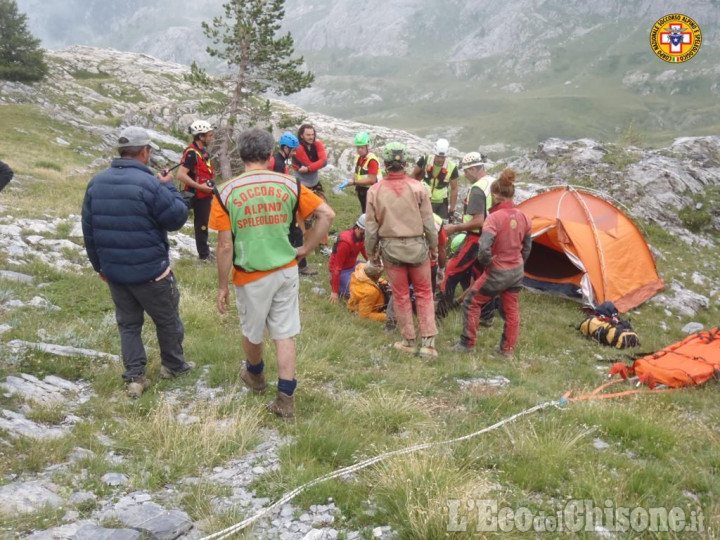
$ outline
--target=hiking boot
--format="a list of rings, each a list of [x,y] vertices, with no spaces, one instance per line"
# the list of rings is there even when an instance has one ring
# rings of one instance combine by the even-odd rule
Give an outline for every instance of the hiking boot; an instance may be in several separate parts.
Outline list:
[[[396,342],[393,345],[394,348],[401,351],[409,353],[414,355],[416,352],[416,348],[414,343],[406,339],[402,339],[404,340]]]
[[[427,359],[438,359],[438,354],[437,350],[433,347],[420,347],[417,353],[419,357]]]
[[[175,377],[183,375],[187,373],[196,367],[195,362],[186,362],[181,370],[174,372],[169,370],[166,366],[162,365],[160,371],[160,377],[164,379],[171,379]]]
[[[435,347],[435,336],[429,336],[427,337],[421,337],[421,346],[418,351],[418,355],[423,358],[434,359],[438,357],[438,353]]]
[[[492,327],[494,322],[494,319],[481,319],[479,323],[479,325],[483,327],[488,328]]]
[[[318,274],[318,271],[309,267],[310,266],[306,266],[304,267],[299,269],[298,271],[300,275],[307,276],[313,276]]]
[[[386,319],[384,330],[387,333],[392,333],[396,330],[397,326],[397,324],[396,320],[392,319]]]
[[[421,346],[418,350],[418,356],[422,358],[429,359],[438,359],[438,353],[435,347],[434,337],[430,337],[428,338],[422,338]]]
[[[451,352],[458,353],[470,353],[474,351],[474,347],[466,345],[462,341],[458,341],[460,342],[455,343],[450,349]]]
[[[279,391],[277,393],[276,399],[267,405],[267,410],[281,418],[294,418],[294,397]]]
[[[145,389],[149,387],[151,383],[149,379],[144,376],[139,376],[141,377],[136,377],[130,381],[127,387],[127,395],[131,398],[136,399],[140,397]]]
[[[264,394],[266,390],[267,385],[264,373],[264,371],[257,375],[250,372],[247,368],[246,363],[243,363],[240,373],[240,377],[244,384],[256,394]]]
[[[493,351],[496,355],[500,355],[509,358],[514,356],[514,352],[515,351],[502,348],[500,346],[496,346]]]
[[[332,248],[328,247],[330,246],[324,245],[326,246],[320,246],[320,253],[324,256],[329,258],[332,253]]]

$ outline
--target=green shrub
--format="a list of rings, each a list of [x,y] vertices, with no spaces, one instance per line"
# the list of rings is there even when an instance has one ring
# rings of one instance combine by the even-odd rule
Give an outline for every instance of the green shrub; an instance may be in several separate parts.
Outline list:
[[[601,162],[611,164],[617,169],[623,169],[632,164],[639,162],[641,156],[637,153],[627,151],[622,148],[617,147],[613,147],[601,158]]]
[[[699,209],[696,208],[696,205],[690,205],[681,209],[678,215],[685,227],[689,230],[696,233],[701,231],[712,222],[711,216],[704,207]]]

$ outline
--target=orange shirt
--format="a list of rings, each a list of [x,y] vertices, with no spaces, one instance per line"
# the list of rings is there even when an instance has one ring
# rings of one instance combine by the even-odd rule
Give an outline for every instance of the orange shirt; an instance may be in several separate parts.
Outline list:
[[[298,213],[301,220],[308,219],[324,201],[303,185],[302,184],[300,194],[298,205]],[[297,265],[297,261],[293,260],[281,267],[271,270],[247,272],[239,270],[233,267],[233,284],[236,286],[243,286],[262,278],[278,270],[291,267]],[[217,197],[213,197],[208,227],[217,231],[231,231],[231,226],[230,218],[219,203]]]

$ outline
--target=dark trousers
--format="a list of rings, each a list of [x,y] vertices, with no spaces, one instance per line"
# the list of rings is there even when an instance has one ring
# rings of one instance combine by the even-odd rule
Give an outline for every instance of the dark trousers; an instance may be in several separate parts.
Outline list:
[[[303,243],[303,233],[299,226],[293,224],[290,229],[289,235],[289,240],[291,245],[295,248],[302,247]],[[307,261],[305,257],[298,262],[298,268],[303,268],[307,266]]]
[[[448,199],[446,199],[439,203],[432,202],[431,204],[433,212],[445,220],[449,220],[449,203]]]
[[[115,307],[116,319],[120,333],[122,357],[125,368],[123,379],[128,381],[144,375],[147,358],[141,335],[146,311],[155,324],[162,365],[175,374],[186,369],[182,344],[184,336],[184,328],[179,315],[179,304],[180,294],[174,274],[172,272],[163,280],[130,285],[108,282]]]
[[[194,217],[194,233],[197,251],[200,259],[207,259],[210,254],[210,249],[208,243],[208,225],[212,201],[212,197],[198,198],[196,195],[192,200],[191,208],[193,209]]]
[[[356,192],[361,208],[363,215],[366,211],[366,207],[367,195],[369,188],[361,186],[356,186]]]

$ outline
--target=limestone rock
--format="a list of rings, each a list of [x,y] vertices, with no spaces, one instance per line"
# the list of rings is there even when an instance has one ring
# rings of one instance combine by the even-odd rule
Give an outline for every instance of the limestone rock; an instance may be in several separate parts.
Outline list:
[[[101,481],[109,486],[118,486],[126,484],[129,480],[125,474],[113,472],[108,472],[101,477]]]
[[[121,500],[113,511],[116,517],[126,526],[140,531],[146,534],[151,538],[157,540],[173,540],[189,531],[192,527],[192,521],[186,513],[178,510],[167,510],[155,503],[149,502],[137,503],[128,496]]]
[[[24,514],[36,512],[46,507],[57,508],[63,504],[63,500],[56,492],[58,487],[51,483],[44,483],[41,481],[31,481],[29,482],[17,482],[5,485],[0,487],[0,515],[4,515],[9,516],[17,514]]]
[[[94,493],[85,491],[80,491],[72,494],[68,499],[68,503],[76,507],[88,504],[97,500],[97,497]]]
[[[25,348],[36,349],[43,352],[60,356],[68,357],[77,356],[84,356],[94,358],[106,359],[119,362],[119,356],[111,354],[88,349],[79,348],[54,344],[29,342],[21,340],[12,340],[6,345],[14,349],[21,349]]]
[[[7,431],[11,437],[16,437],[21,436],[40,440],[62,438],[68,431],[70,426],[58,427],[60,426],[45,426],[28,419],[23,414],[5,409],[0,411],[0,429]]]
[[[700,323],[696,322],[691,322],[687,324],[682,328],[683,332],[687,334],[693,334],[701,331],[704,327],[704,325]]]
[[[507,385],[511,382],[506,377],[502,376],[494,376],[496,377],[467,379],[455,379],[462,389],[477,387],[502,387]]]
[[[85,524],[78,522],[52,528],[45,530],[36,532],[29,536],[27,540],[70,540],[76,538],[77,531]]]
[[[606,442],[598,438],[594,439],[593,444],[594,448],[598,450],[604,450],[610,447],[610,445]]]
[[[703,295],[694,292],[684,288],[680,282],[673,280],[670,288],[674,294],[670,297],[667,293],[656,296],[652,301],[674,310],[686,317],[694,317],[700,310],[709,308],[710,303],[709,299]]]
[[[0,279],[4,279],[10,281],[14,281],[22,283],[31,284],[33,283],[34,279],[33,277],[28,275],[17,272],[6,270],[0,270]]]
[[[79,529],[73,539],[74,540],[139,540],[143,534],[136,530],[127,528],[117,529],[102,528],[95,525],[88,524]]]
[[[9,375],[0,387],[6,392],[12,395],[18,395],[27,401],[31,401],[44,406],[54,406],[65,402],[71,397],[84,396],[83,402],[88,399],[92,391],[89,384],[72,382],[53,375],[45,377],[42,381],[30,374],[21,374],[20,377]]]

